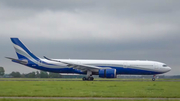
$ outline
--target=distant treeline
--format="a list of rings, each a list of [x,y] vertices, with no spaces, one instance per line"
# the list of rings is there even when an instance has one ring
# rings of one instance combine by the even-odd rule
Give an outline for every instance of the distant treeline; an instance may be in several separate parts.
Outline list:
[[[27,73],[26,75],[25,73],[21,74],[20,72],[14,72],[14,71],[7,76],[7,77],[18,78],[59,78],[62,76],[58,73],[54,73],[42,71],[39,72],[39,71]]]

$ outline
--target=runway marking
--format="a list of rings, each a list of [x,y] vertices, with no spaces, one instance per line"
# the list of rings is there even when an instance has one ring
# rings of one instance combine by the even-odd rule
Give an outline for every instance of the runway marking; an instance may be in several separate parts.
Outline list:
[[[107,97],[0,97],[0,99],[77,99],[81,100],[90,99],[94,99],[99,100],[97,99],[102,100],[180,100],[180,98],[125,98],[111,97],[105,98]]]

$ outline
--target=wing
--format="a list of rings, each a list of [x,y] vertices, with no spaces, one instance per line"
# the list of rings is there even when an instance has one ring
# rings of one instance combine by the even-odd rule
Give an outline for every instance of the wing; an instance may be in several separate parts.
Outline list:
[[[50,59],[44,56],[44,58],[48,60],[62,63],[67,64],[68,68],[69,67],[83,71],[88,71],[97,72],[101,69],[105,69],[104,68],[90,65],[86,65],[82,64],[73,63],[62,61],[61,61]]]

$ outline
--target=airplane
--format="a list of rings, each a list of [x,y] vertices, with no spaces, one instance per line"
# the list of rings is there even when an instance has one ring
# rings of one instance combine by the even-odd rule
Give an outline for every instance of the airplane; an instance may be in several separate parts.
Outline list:
[[[155,81],[156,75],[168,72],[172,69],[164,63],[155,61],[139,60],[94,60],[66,59],[51,59],[44,56],[44,58],[40,58],[34,55],[18,38],[10,38],[12,42],[17,55],[18,59],[7,57],[6,58],[11,60],[16,63],[26,66],[36,69],[50,72],[59,73],[71,73],[82,74],[87,75],[81,79],[84,81],[93,81],[94,79],[92,75],[99,75],[100,78],[116,78],[118,74],[119,75],[153,75],[152,80],[153,81]]]

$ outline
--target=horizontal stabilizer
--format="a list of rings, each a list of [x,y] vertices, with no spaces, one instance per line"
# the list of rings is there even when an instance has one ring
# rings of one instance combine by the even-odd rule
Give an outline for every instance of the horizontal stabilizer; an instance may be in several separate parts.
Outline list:
[[[22,60],[16,59],[9,57],[4,57],[18,63],[26,65],[27,63],[28,65],[28,61],[26,60]]]

